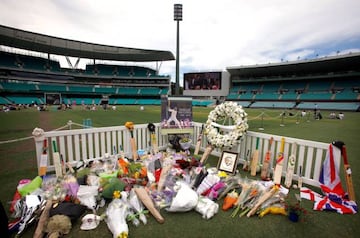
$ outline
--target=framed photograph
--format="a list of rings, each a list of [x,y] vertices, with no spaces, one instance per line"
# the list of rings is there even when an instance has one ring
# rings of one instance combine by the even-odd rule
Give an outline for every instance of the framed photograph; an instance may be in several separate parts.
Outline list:
[[[237,166],[238,157],[238,153],[227,151],[223,151],[219,159],[218,164],[218,170],[226,172],[231,174],[235,174],[235,173]]]

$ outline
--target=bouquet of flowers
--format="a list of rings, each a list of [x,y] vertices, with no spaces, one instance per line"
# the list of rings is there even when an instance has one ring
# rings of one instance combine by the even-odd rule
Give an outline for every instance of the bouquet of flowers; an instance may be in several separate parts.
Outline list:
[[[114,238],[121,237],[127,237],[129,232],[128,224],[126,222],[126,218],[129,212],[129,207],[123,200],[116,198],[111,202],[107,208],[106,213],[106,222],[109,229],[112,233]]]

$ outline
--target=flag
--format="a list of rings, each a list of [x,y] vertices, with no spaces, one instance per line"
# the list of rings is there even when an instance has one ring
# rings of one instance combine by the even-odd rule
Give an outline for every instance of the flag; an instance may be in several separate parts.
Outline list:
[[[329,193],[329,192],[338,194],[340,196],[345,196],[345,193],[343,188],[342,187],[340,176],[340,172],[341,150],[335,146],[331,145],[330,143],[323,165],[320,175],[319,180],[321,187],[321,189],[327,193]]]
[[[321,200],[323,199],[323,195],[320,194],[315,192],[310,189],[306,187],[301,187],[300,190],[300,197],[302,198],[316,202]]]
[[[307,188],[302,188],[300,192],[301,197],[309,200],[314,201],[314,205],[313,209],[321,211],[325,210],[330,211],[334,211],[341,214],[355,214],[358,210],[357,205],[354,201],[350,201],[347,197],[347,194],[344,190],[341,183],[340,172],[341,151],[342,150],[331,144],[330,143],[323,165],[319,178],[320,186],[324,196],[314,192]]]

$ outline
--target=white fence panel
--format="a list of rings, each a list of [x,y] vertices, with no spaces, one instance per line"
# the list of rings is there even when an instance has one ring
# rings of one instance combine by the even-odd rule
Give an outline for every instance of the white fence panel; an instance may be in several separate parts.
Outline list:
[[[281,139],[285,138],[283,175],[284,177],[287,169],[287,161],[291,153],[293,153],[293,143],[297,143],[297,151],[294,151],[296,159],[294,180],[298,179],[300,175],[300,169],[303,179],[303,183],[309,184],[315,186],[319,186],[318,180],[322,163],[325,158],[326,152],[328,148],[328,144],[319,142],[263,133],[258,132],[248,131],[246,135],[240,140],[240,143],[232,148],[214,149],[211,155],[220,156],[223,150],[230,150],[239,154],[239,163],[243,164],[246,160],[250,160],[253,153],[256,147],[257,138],[259,138],[259,162],[263,163],[267,150],[271,150],[271,169],[275,166],[276,160],[280,149]],[[106,153],[113,155],[123,149],[125,156],[131,157],[130,138],[130,133],[125,126],[116,126],[114,127],[105,127],[44,132],[44,134],[35,137],[36,150],[38,165],[42,152],[43,140],[46,139],[50,142],[54,140],[57,142],[58,150],[63,156],[65,160],[73,165],[82,160],[93,159],[98,159],[104,157]],[[145,123],[134,127],[134,136],[138,149],[144,149],[148,151],[150,142],[150,133]],[[157,137],[157,142],[160,149],[166,147],[168,143],[168,137],[160,133],[159,123],[155,123],[156,128],[155,133]],[[193,134],[190,135],[195,145],[203,124],[195,122]],[[48,154],[49,160],[48,170],[54,170],[52,158],[53,146],[49,146]],[[207,144],[206,137],[204,134],[201,145],[201,151],[204,151]],[[269,147],[269,141],[273,137],[273,144]]]

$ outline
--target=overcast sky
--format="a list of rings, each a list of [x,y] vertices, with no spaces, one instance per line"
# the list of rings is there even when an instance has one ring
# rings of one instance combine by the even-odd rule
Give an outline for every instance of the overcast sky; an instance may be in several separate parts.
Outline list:
[[[180,23],[180,79],[183,73],[199,71],[224,70],[231,66],[236,66],[275,63],[288,60],[306,59],[360,51],[360,0],[176,0],[40,0],[1,0],[0,15],[0,24],[47,35],[94,43],[125,47],[171,51],[176,57],[176,23],[173,19],[173,9],[175,3],[183,4],[183,19]],[[160,73],[172,75],[172,80],[175,81],[175,61],[161,63]],[[156,67],[155,62],[149,66]]]

